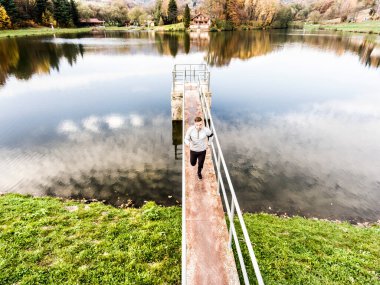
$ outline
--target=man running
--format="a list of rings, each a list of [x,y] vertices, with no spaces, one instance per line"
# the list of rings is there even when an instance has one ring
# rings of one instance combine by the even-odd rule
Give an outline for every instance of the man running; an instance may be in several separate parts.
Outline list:
[[[186,145],[190,146],[190,162],[192,166],[196,166],[195,165],[198,158],[198,177],[200,181],[203,178],[201,173],[203,166],[206,154],[206,150],[208,147],[208,145],[211,145],[213,138],[213,134],[211,130],[203,125],[203,120],[201,117],[197,117],[193,120],[195,121],[194,125],[190,126],[187,131],[185,137],[184,142],[185,140]],[[208,139],[208,144],[206,141],[206,136]],[[191,145],[190,143],[191,140]]]

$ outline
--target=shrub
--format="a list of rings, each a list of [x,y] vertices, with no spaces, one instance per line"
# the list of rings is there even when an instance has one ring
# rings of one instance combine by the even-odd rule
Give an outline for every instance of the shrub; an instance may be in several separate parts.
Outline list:
[[[230,21],[222,21],[222,25],[221,29],[224,31],[230,31],[234,30],[234,27],[232,22]]]

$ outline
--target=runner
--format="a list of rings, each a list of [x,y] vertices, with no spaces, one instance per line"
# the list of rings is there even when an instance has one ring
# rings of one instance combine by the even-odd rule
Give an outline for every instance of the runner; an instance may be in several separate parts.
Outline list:
[[[203,125],[203,119],[200,117],[196,117],[194,120],[194,125],[190,126],[187,131],[185,137],[185,141],[186,145],[190,146],[190,162],[192,166],[195,166],[198,158],[198,179],[201,180],[202,176],[201,172],[203,167],[204,162],[208,145],[211,145],[213,138],[213,134],[211,130]],[[206,138],[209,140],[207,144]]]

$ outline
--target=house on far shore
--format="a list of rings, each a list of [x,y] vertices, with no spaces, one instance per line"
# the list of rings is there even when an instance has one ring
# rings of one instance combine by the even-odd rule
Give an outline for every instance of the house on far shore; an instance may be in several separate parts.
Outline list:
[[[104,26],[105,21],[100,20],[96,18],[90,18],[88,19],[80,19],[80,26],[86,27],[91,27]]]
[[[198,31],[196,30],[204,31],[208,31],[210,28],[211,24],[211,20],[209,17],[202,13],[199,13],[191,19],[190,28],[190,30]]]

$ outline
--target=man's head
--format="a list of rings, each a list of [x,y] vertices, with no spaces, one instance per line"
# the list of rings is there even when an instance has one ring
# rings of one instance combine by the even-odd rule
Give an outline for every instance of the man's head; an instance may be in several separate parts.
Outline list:
[[[195,124],[195,128],[198,130],[202,129],[203,125],[203,119],[200,117],[196,117],[194,120]]]

